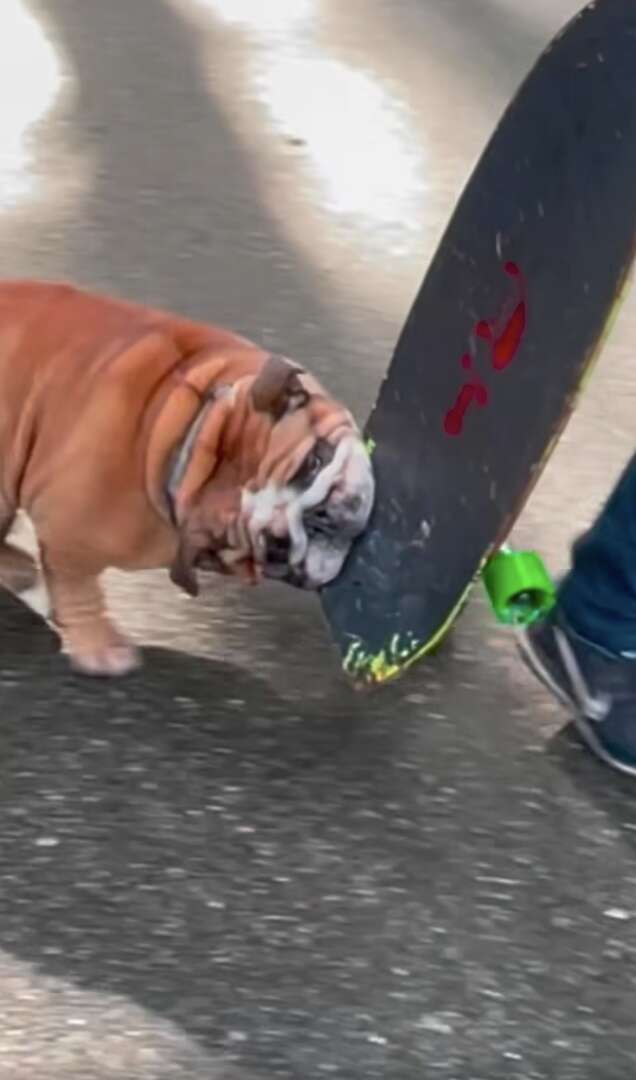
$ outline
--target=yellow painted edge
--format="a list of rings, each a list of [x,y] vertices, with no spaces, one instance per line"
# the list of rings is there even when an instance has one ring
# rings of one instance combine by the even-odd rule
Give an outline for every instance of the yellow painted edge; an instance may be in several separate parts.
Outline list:
[[[490,553],[481,560],[477,571],[444,622],[426,643],[417,647],[413,653],[401,663],[388,659],[386,648],[374,656],[361,658],[358,669],[355,666],[355,656],[359,643],[355,642],[351,645],[343,663],[344,671],[356,681],[362,681],[369,685],[384,685],[399,676],[433,650],[448,633],[477,582],[490,555]],[[357,677],[362,676],[361,680]]]
[[[578,399],[586,390],[602,353],[614,329],[628,294],[632,287],[634,275],[634,262],[632,258],[620,284],[595,348],[591,354],[578,385],[574,401]]]

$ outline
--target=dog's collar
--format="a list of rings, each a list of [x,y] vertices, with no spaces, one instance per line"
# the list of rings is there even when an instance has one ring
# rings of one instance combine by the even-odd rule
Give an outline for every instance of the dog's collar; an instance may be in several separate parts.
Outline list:
[[[218,400],[229,392],[230,387],[225,385],[216,387],[201,396],[199,407],[188,427],[183,437],[173,450],[170,456],[164,488],[164,493],[171,524],[177,525],[176,503],[179,490],[191,460],[193,450],[206,418],[211,408]]]

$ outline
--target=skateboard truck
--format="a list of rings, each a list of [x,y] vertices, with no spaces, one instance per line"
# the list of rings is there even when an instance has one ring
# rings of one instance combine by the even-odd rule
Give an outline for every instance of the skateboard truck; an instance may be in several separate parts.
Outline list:
[[[488,561],[482,572],[482,579],[497,620],[506,625],[527,626],[545,616],[554,605],[556,597],[555,587],[542,560],[536,552],[528,551],[521,552],[504,545]]]

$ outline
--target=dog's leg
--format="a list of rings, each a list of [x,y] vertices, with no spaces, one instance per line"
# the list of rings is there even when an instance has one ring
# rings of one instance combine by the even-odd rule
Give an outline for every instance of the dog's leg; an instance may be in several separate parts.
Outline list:
[[[15,516],[15,511],[0,494],[0,586],[20,596],[36,587],[38,579],[38,569],[35,560],[26,552],[6,541],[13,524]]]
[[[61,637],[63,646],[73,668],[81,673],[94,676],[114,676],[126,674],[138,668],[141,662],[139,651],[120,633],[107,616],[104,599],[97,575],[91,572],[82,571],[77,567],[69,568],[67,559],[57,561],[50,551],[43,547],[42,556],[43,570],[51,601],[54,623]]]

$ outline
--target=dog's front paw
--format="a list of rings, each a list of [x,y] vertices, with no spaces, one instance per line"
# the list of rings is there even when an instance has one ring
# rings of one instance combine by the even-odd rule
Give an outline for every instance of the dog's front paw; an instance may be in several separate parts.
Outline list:
[[[122,639],[114,643],[77,647],[66,649],[72,669],[81,674],[96,677],[116,677],[128,674],[140,668],[142,662],[140,650],[130,643]]]

